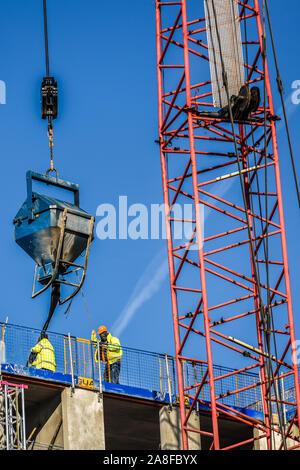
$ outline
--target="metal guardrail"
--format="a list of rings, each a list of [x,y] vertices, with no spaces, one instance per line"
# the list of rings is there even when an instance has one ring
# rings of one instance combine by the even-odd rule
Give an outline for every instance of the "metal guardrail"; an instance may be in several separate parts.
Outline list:
[[[99,383],[99,369],[103,378],[105,363],[95,361],[95,348],[90,340],[79,338],[73,336],[55,333],[48,331],[48,338],[54,348],[56,364],[56,373],[67,374]],[[121,362],[120,383],[124,385],[168,393],[168,381],[166,371],[166,362],[165,355],[121,346],[123,354]],[[22,375],[26,374],[26,365],[31,349],[38,341],[41,331],[37,329],[0,322],[0,364],[9,364],[12,371],[17,374],[21,371]],[[173,359],[168,357],[172,395],[176,392],[175,367]]]
[[[122,385],[155,391],[165,397],[176,396],[178,392],[175,360],[172,356],[130,348],[122,346],[123,351],[119,381]],[[48,337],[55,350],[56,366],[56,372],[63,374],[72,374],[72,388],[75,388],[75,376],[79,386],[97,389],[101,394],[105,362],[95,362],[95,350],[97,343],[93,343],[89,340],[66,335],[48,332]],[[214,366],[215,388],[218,402],[226,405],[252,409],[261,411],[261,393],[258,374],[246,372],[241,374],[230,368],[219,366]],[[41,330],[9,324],[0,323],[0,364],[10,364],[14,372],[18,375],[18,369],[22,369],[22,376],[31,370],[25,367],[31,348],[37,343]],[[201,382],[207,371],[206,364],[199,363],[183,362],[183,371],[184,385],[190,397],[194,395],[193,384]],[[206,378],[198,398],[204,402],[210,402],[209,385]],[[292,384],[284,383],[285,391],[292,395],[293,389]]]

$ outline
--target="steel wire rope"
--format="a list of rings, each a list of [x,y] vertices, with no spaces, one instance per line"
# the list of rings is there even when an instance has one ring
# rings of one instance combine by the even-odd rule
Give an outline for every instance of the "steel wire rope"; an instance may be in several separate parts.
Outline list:
[[[259,181],[257,173],[256,174],[256,181],[258,196],[259,205],[260,221],[262,233],[263,233],[264,228],[262,219],[263,219],[262,207],[260,195],[260,188]],[[271,313],[270,317],[272,325],[272,330],[273,330],[272,334],[274,343],[275,357],[278,357],[276,341],[275,335],[274,320],[273,316],[274,317],[272,308],[270,305],[270,301],[268,306],[269,308]],[[265,242],[265,237],[262,237],[262,242],[264,250],[264,255],[266,259],[267,257],[266,246],[265,247],[266,240]],[[256,154],[255,149],[254,150],[254,165],[257,166],[257,162],[255,154]],[[256,226],[256,222],[254,220],[254,230],[255,238],[257,238],[256,229],[255,224]],[[282,400],[281,392],[281,388],[279,388],[280,392],[280,400]],[[254,138],[252,134],[253,147],[254,149]],[[252,205],[253,207],[253,197],[251,194]],[[271,385],[269,385],[270,390],[271,389]]]
[[[89,318],[90,324],[92,328],[92,330],[96,330],[95,329],[93,325],[90,313],[87,305],[86,298],[86,297],[82,289],[81,290],[81,291],[83,302],[85,306],[85,308]]]
[[[267,318],[266,322],[267,324],[264,333],[267,351],[271,352],[270,343],[270,300],[269,271],[268,226],[268,209],[267,196],[268,192],[267,159],[267,147],[266,124],[266,93],[265,70],[265,46],[263,46],[263,57],[264,83],[264,135],[265,143],[264,147],[265,165],[265,196],[266,200],[265,204],[266,210],[266,237],[262,237],[262,242],[266,264],[267,292]],[[273,423],[272,405],[271,400],[272,396],[271,394],[272,386],[270,361],[268,361],[266,370],[268,381],[268,394],[269,396],[268,403],[269,416],[271,427]],[[255,175],[257,188],[259,208],[261,231],[264,234],[262,206],[258,173],[256,170]],[[252,145],[254,152],[254,156],[255,166],[257,166],[254,137],[252,133]],[[256,224],[256,220],[253,220],[253,227],[255,239],[257,239]],[[253,195],[250,196],[252,207],[254,207]],[[265,26],[264,30],[263,45],[266,41],[265,36]],[[257,267],[259,276],[260,278],[260,270],[259,265]],[[247,29],[246,22],[244,22],[246,33]],[[248,54],[245,61],[248,65]],[[246,49],[247,47],[247,39],[246,41]],[[279,408],[278,413],[279,415]]]
[[[259,215],[260,217],[261,233],[263,234],[264,230],[263,221],[263,216],[261,199],[260,194],[260,190],[259,179],[256,171],[255,177],[258,196]],[[267,265],[267,257],[266,244],[265,237],[262,237],[262,242],[266,263]],[[267,375],[268,379],[269,389],[270,391],[272,387],[271,375],[270,372],[270,368],[268,367]],[[258,233],[256,229],[256,220],[253,220],[253,228],[255,241],[258,237]],[[252,207],[254,207],[253,195],[251,194],[250,198]],[[270,399],[268,405],[270,417],[271,415],[271,404]],[[255,149],[254,151],[254,165],[257,166],[257,161],[255,155]],[[258,264],[257,269],[260,277],[261,277],[259,265]],[[271,329],[268,324],[266,331],[266,333]],[[269,284],[267,280],[267,290],[269,290]],[[254,149],[254,139],[252,135],[253,147]],[[269,309],[269,302],[268,304],[268,311]],[[257,250],[257,245],[256,248]]]
[[[273,318],[272,309],[268,303],[268,309],[270,309],[271,313],[270,318],[271,318],[273,333],[274,343],[275,357],[278,357],[274,329],[274,325]],[[262,219],[263,217],[261,201],[260,195],[258,195],[259,205],[260,221],[262,233],[264,229]],[[263,237],[262,240],[265,258],[267,258],[267,255],[265,243],[265,237]],[[260,188],[259,183],[258,176],[256,173],[256,176],[257,192],[260,193]],[[255,240],[257,237],[256,226],[256,222],[254,220],[253,225]],[[269,390],[271,390],[272,389],[272,385],[270,373],[268,373],[269,383]],[[257,163],[255,155],[254,157],[254,163],[257,167]],[[252,207],[254,206],[253,201],[253,196],[251,196],[251,199]],[[254,145],[254,138],[253,140],[253,147]],[[258,266],[258,270],[259,272],[259,268]]]
[[[300,206],[300,193],[295,162],[293,149],[289,127],[284,99],[284,90],[279,68],[276,50],[273,32],[269,11],[268,0],[264,0],[265,8],[266,10],[269,27],[271,41],[273,54],[277,77],[276,79],[281,100],[284,117],[285,125],[288,141],[293,172],[296,189],[298,200],[299,208]]]
[[[265,165],[265,213],[266,225],[265,230],[267,236],[262,238],[262,242],[264,250],[265,262],[266,267],[267,289],[267,329],[266,333],[267,349],[271,352],[270,340],[272,335],[274,345],[275,357],[278,357],[274,323],[274,317],[272,308],[270,305],[270,292],[269,269],[269,251],[268,222],[268,185],[267,148],[268,144],[267,139],[267,133],[266,92],[266,81],[264,80],[264,137],[265,143],[264,147]],[[270,364],[268,364],[269,394],[270,394],[269,407],[270,416],[272,416],[271,398],[272,382],[273,381],[274,392],[276,399],[276,404],[278,415],[281,418],[283,414],[283,409],[281,389],[279,386],[279,399],[273,367],[271,371]],[[266,35],[265,10],[263,6],[263,59],[264,77],[265,79],[266,42]],[[258,175],[256,171],[255,175],[257,187],[258,199],[259,203],[260,221],[262,233],[264,233],[262,208]],[[252,138],[254,153],[255,166],[257,166],[253,133]],[[257,238],[255,227],[256,223],[254,219],[254,224],[255,239]],[[245,24],[245,33],[247,38],[246,25],[246,21]],[[251,195],[252,205],[253,207],[253,195]],[[284,439],[283,443],[284,447],[286,443]],[[247,57],[245,62],[248,63]]]
[[[256,184],[258,197],[258,201],[260,218],[261,230],[263,234],[263,223],[262,219],[263,217],[261,205],[260,189],[259,185],[259,181],[257,171],[255,173]],[[247,24],[245,20],[244,23],[245,46],[246,58],[246,64],[249,64],[248,47],[248,41]],[[256,167],[257,165],[255,147],[254,136],[252,132],[252,145],[254,156],[254,166]],[[254,238],[257,239],[256,222],[255,217],[253,221],[253,226]],[[253,195],[251,191],[250,198],[251,206],[254,207]],[[265,240],[266,239],[262,238],[262,242],[263,244],[265,257],[266,257]],[[249,153],[247,148],[247,164],[249,168]],[[247,83],[249,79],[249,71],[247,67]],[[260,270],[258,264],[257,268],[259,277],[260,277]],[[269,377],[269,389],[271,389],[271,383]],[[271,414],[270,406],[270,400],[269,403],[269,414]],[[248,146],[246,137],[245,143],[248,148]],[[270,377],[270,374],[267,375]]]
[[[258,196],[258,200],[260,219],[261,231],[263,235],[264,230],[263,225],[263,219],[261,199],[260,193],[259,180],[257,171],[256,170],[255,175]],[[248,49],[248,42],[247,25],[245,20],[244,23],[245,46],[246,56],[246,64],[250,63],[249,62]],[[254,160],[255,168],[257,165],[255,147],[254,136],[252,132],[252,146],[254,154]],[[269,387],[270,391],[272,387],[271,380],[270,367],[268,366],[267,374]],[[256,221],[254,217],[252,226],[255,240],[257,239]],[[268,403],[269,416],[272,417],[272,411],[271,402],[269,398]],[[262,240],[264,251],[265,259],[267,255],[265,243],[265,239],[263,236]],[[253,195],[251,191],[250,198],[251,206],[254,207]],[[247,147],[247,163],[248,167],[250,167],[249,160],[249,151]],[[257,266],[258,275],[260,279],[260,269],[258,264]],[[247,68],[247,81],[248,83],[249,72]],[[265,92],[264,95],[264,109],[266,109],[265,104]],[[248,148],[246,137],[245,144]],[[269,290],[269,282],[267,285],[268,292]],[[264,131],[266,131],[266,127],[264,125]],[[266,152],[266,143],[265,145],[265,154]],[[265,219],[268,220],[267,214]],[[267,194],[267,190],[265,189],[265,190]],[[264,88],[265,91],[265,85]]]
[[[266,81],[266,66],[265,68],[267,54],[266,31],[266,0],[263,0],[263,60],[264,82],[264,132],[265,146],[264,150],[265,158],[265,198],[266,224],[266,257],[265,255],[266,263],[267,285],[268,307],[268,315],[269,325],[273,332],[273,337],[275,357],[277,357],[277,347],[275,333],[273,312],[270,306],[270,290],[269,267],[269,253],[268,220],[268,189],[267,146],[268,145],[267,138],[267,128],[266,130],[267,123],[266,102],[267,98]],[[271,373],[272,373],[274,392],[276,400],[276,405],[281,429],[283,429],[282,419],[283,411],[281,388],[279,386],[279,400],[278,397],[278,393],[274,373],[272,369]],[[286,451],[286,441],[283,437],[283,446]],[[271,337],[270,333],[268,340],[270,341]],[[270,385],[268,390],[271,390]],[[279,405],[279,401],[280,399],[280,407]]]
[[[87,313],[92,330],[95,330],[90,313],[88,307],[86,300],[86,298],[82,288],[81,289],[81,293],[84,305]],[[64,313],[65,317],[66,315],[66,318],[70,311],[74,297],[70,300],[70,301]],[[77,270],[75,270],[75,274],[76,274],[78,281],[79,279],[79,278]]]
[[[253,263],[254,276],[256,281],[257,291],[259,299],[259,305],[262,321],[263,321],[264,329],[265,344],[268,348],[268,343],[266,340],[265,333],[267,329],[266,321],[265,316],[265,308],[261,292],[261,284],[257,267],[257,261],[255,255],[254,246],[250,223],[246,197],[245,188],[243,181],[240,159],[237,143],[237,139],[236,135],[232,110],[230,103],[229,89],[228,85],[227,72],[226,72],[223,58],[221,41],[219,32],[216,12],[215,7],[214,0],[212,0],[212,5],[217,37],[220,54],[222,73],[223,84],[226,92],[230,119],[234,140],[234,144],[237,161],[244,206],[247,222],[249,241]],[[268,359],[271,369],[273,370],[272,364],[272,360],[269,349],[268,352]],[[281,432],[284,437],[284,433],[281,427]],[[277,356],[275,359],[277,360]]]
[[[266,42],[265,3],[263,5],[263,50],[264,84],[264,137],[265,143],[264,147],[265,165],[265,202],[266,236],[262,240],[264,249],[267,283],[267,330],[265,335],[267,348],[270,353],[271,349],[270,342],[272,336],[274,345],[275,357],[278,357],[274,323],[274,319],[272,307],[270,305],[270,291],[269,268],[269,251],[268,222],[268,185],[267,148],[268,144],[267,139],[267,129],[266,125],[267,121],[266,106],[266,82],[265,78]],[[279,386],[279,399],[278,396],[278,391],[273,369],[272,361],[269,361],[267,371],[269,382],[269,412],[271,417],[273,418],[271,402],[272,397],[271,392],[273,379],[273,383],[276,406],[280,423],[281,433],[284,437],[282,424],[283,409],[281,389]],[[257,188],[260,212],[262,232],[263,234],[263,228],[261,202],[259,183],[258,175],[256,171]],[[285,438],[282,437],[284,449],[286,447],[286,443]],[[254,137],[252,133],[253,148],[254,150]],[[254,159],[255,157],[255,150],[254,152]]]
[[[45,54],[46,70],[46,74],[48,78],[50,74],[49,61],[49,57],[48,40],[48,36],[47,17],[47,9],[46,0],[43,0],[43,7],[44,27],[44,32],[45,50]]]
[[[255,172],[255,176],[257,191],[257,195],[259,210],[261,228],[262,234],[264,230],[263,223],[263,218],[262,207],[258,174],[259,173]],[[264,250],[264,257],[265,255],[267,270],[269,265],[269,260],[266,248],[266,241],[264,236],[262,242]],[[253,132],[252,134],[252,145],[254,156],[254,166],[256,167],[257,165],[255,145]],[[253,222],[254,238],[257,239],[256,221],[254,218]],[[252,207],[254,207],[253,195],[251,192],[250,198]],[[245,24],[245,30],[246,44],[247,42],[246,21]],[[246,47],[246,63],[248,63],[247,45]],[[269,293],[269,282],[267,279],[267,288]],[[268,299],[268,308],[270,308],[269,301]],[[249,156],[248,159],[248,166],[250,166],[249,163]],[[258,266],[258,272],[260,272],[259,265]],[[245,141],[247,146],[247,138]],[[268,209],[265,213],[268,214]],[[267,148],[266,144],[264,148]],[[269,385],[270,389],[272,387]],[[247,153],[248,156],[248,150]],[[266,191],[267,194],[267,188]],[[267,221],[267,215],[266,218]],[[268,274],[267,277],[268,279]],[[269,295],[268,298],[269,300]],[[273,334],[274,336],[274,331]]]
[[[44,38],[45,54],[46,76],[49,80],[50,76],[49,53],[48,31],[47,18],[47,7],[46,0],[43,0],[43,8],[44,30]],[[50,168],[46,171],[47,176],[50,171],[52,172],[55,171],[57,176],[57,171],[54,167],[53,160],[53,129],[52,116],[48,115],[48,126],[47,135],[49,140],[50,156]]]
[[[267,307],[265,312],[266,314],[267,331],[265,333],[265,338],[267,350],[271,353],[270,338],[270,307],[269,309],[270,301],[269,269],[269,242],[268,205],[268,179],[267,156],[267,138],[266,133],[267,119],[267,115],[266,111],[267,105],[266,78],[266,35],[265,12],[265,5],[263,1],[263,20],[262,53],[261,51],[263,65],[264,83],[263,89],[264,97],[264,149],[265,171],[265,201],[266,235],[264,247],[265,249],[266,271],[267,283]],[[269,396],[269,408],[270,426],[272,427],[273,422],[272,403],[272,392],[271,373],[273,380],[275,380],[273,371],[272,369],[271,360],[267,362],[267,373],[269,384],[269,388],[268,392]],[[280,422],[280,426],[283,443],[286,450],[286,446],[281,420]],[[278,398],[276,393],[276,402],[278,414],[278,417],[281,416],[278,404]],[[274,383],[274,392],[276,388],[275,381]]]
[[[278,358],[274,324],[274,320],[272,310],[270,307],[270,294],[269,271],[269,249],[268,226],[268,202],[267,204],[268,197],[267,154],[267,143],[266,120],[266,89],[265,72],[264,74],[264,126],[265,148],[265,177],[266,219],[267,240],[262,239],[263,243],[264,251],[266,262],[267,292],[268,303],[267,308],[268,313],[267,316],[267,328],[265,328],[264,334],[266,346],[270,356],[271,352],[270,341],[271,334],[270,329],[272,324],[273,331],[272,335],[274,343],[275,357]],[[272,397],[271,393],[272,387],[272,381],[273,379],[275,399],[278,415],[280,422],[280,426],[284,448],[286,446],[281,419],[282,417],[280,410],[282,413],[282,402],[281,389],[279,393],[280,397],[278,398],[278,394],[274,374],[272,361],[269,357],[267,373],[269,385],[269,405],[268,407],[272,425],[272,407],[271,401]],[[258,188],[258,196],[260,211],[262,231],[263,231],[262,213],[260,191]],[[257,184],[259,188],[259,182],[257,172],[256,173]],[[266,40],[266,35],[264,32],[264,45]],[[265,15],[263,11],[264,26],[265,24]],[[254,138],[252,133],[253,147],[254,149]],[[247,39],[246,41],[246,51],[247,49]],[[254,231],[255,229],[255,220],[254,222]],[[259,277],[259,268],[257,268]],[[245,25],[245,32],[246,30],[246,22]],[[263,63],[264,67],[265,69],[265,63]],[[279,400],[280,398],[280,406],[279,404]],[[266,50],[264,46],[264,51]],[[265,26],[264,31],[265,33]]]
[[[90,323],[92,330],[95,330],[91,317],[86,300],[86,298],[82,288],[81,289],[81,293],[83,301],[86,311],[87,312]],[[76,270],[75,272],[78,279],[79,280],[78,272]],[[73,298],[71,301],[72,302]]]

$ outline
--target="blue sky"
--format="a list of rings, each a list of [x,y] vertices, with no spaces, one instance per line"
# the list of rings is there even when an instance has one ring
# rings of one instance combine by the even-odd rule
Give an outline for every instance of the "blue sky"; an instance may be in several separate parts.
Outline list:
[[[154,0],[141,0],[107,2],[70,0],[48,0],[48,18],[50,61],[50,69],[57,79],[59,88],[59,117],[54,123],[54,161],[61,177],[79,184],[82,208],[94,214],[99,204],[108,203],[117,205],[120,194],[128,196],[128,204],[141,203],[147,205],[163,202],[159,151],[156,143],[158,126],[157,109],[155,23]],[[40,83],[45,72],[43,33],[42,0],[16,0],[2,4],[0,19],[1,56],[0,79],[6,83],[7,103],[0,106],[0,126],[2,218],[0,237],[2,252],[0,320],[32,327],[41,328],[47,316],[50,295],[45,294],[32,301],[31,296],[34,263],[14,242],[12,220],[26,197],[25,174],[28,168],[43,173],[49,166],[49,153],[45,122],[40,119]],[[122,326],[120,336],[122,344],[135,348],[174,353],[166,240],[111,240],[101,241],[96,238],[92,247],[84,293],[94,327],[104,323],[110,328],[117,329],[122,319],[128,319]],[[298,170],[300,165],[297,158],[300,148],[299,126],[300,106],[291,104],[292,83],[300,77],[300,67],[298,59],[298,29],[299,5],[297,0],[290,0],[288,9],[280,8],[280,1],[272,2],[271,12],[291,129]],[[298,314],[300,303],[299,280],[299,214],[284,129],[281,125],[279,132],[281,170],[296,331],[296,336],[300,339],[300,321]],[[91,326],[80,293],[74,300],[68,316],[63,315],[66,307],[60,307],[51,323],[50,330],[82,337],[90,337]],[[274,78],[273,90],[276,94],[276,83]]]

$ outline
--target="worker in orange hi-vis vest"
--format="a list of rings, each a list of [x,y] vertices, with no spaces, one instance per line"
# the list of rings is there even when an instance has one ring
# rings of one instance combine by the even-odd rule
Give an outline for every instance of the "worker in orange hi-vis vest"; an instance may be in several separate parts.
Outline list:
[[[111,335],[105,326],[100,326],[98,329],[98,334],[100,338],[100,359],[105,362],[105,367],[103,379],[106,382],[119,383],[120,368],[121,364],[122,350],[119,339]],[[96,346],[97,337],[96,330],[92,330],[91,339],[93,342],[94,348]],[[96,348],[95,355],[95,361],[98,362],[98,349]]]

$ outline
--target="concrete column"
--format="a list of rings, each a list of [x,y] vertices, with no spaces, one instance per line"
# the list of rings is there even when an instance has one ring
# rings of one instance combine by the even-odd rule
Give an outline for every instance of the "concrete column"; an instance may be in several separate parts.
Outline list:
[[[159,416],[160,426],[161,450],[182,450],[182,438],[181,431],[180,412],[179,407],[175,407],[170,411],[169,406],[163,406],[160,410]],[[199,433],[193,432],[188,432],[188,442],[189,450],[201,450],[201,437]],[[188,422],[188,428],[200,430],[200,419],[199,414],[195,411],[193,411]]]
[[[58,450],[60,447],[62,451],[64,444],[63,439],[62,410],[61,403],[50,416],[37,434],[35,438],[33,443],[30,448],[32,450],[49,450],[53,449]]]
[[[281,435],[280,433],[273,432],[272,446],[272,450],[278,450],[282,442]],[[267,445],[267,440],[266,438],[262,438],[255,441],[254,442],[254,450],[268,450]],[[286,441],[287,449],[297,445],[297,441],[293,440],[294,439],[287,438]],[[299,430],[297,426],[295,425],[294,424],[291,430],[291,435],[295,437],[299,438]],[[254,429],[254,437],[257,437],[264,434],[265,433],[257,429]],[[300,450],[300,448],[298,448],[294,450]],[[288,425],[287,427],[286,425],[286,431],[287,429]]]
[[[99,399],[98,393],[90,390],[76,389],[71,397],[71,391],[69,388],[62,391],[62,412],[63,430],[64,450],[105,450],[103,399]]]

